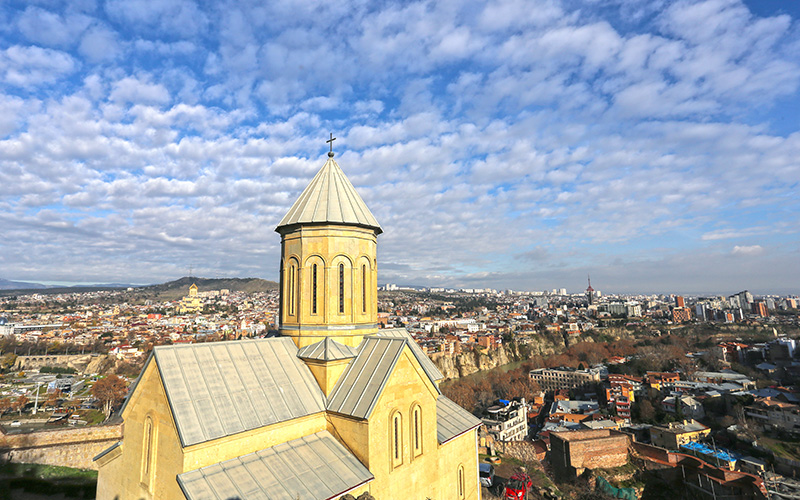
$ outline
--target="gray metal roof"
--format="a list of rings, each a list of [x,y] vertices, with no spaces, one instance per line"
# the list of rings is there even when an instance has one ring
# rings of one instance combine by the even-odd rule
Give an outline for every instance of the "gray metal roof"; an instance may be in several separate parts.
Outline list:
[[[442,379],[441,374],[404,329],[384,330],[379,334],[364,337],[356,357],[349,365],[337,382],[328,398],[327,409],[331,411],[365,419],[369,417],[391,374],[404,348],[408,346],[437,391],[439,390],[435,383],[436,379],[431,374],[431,370]]]
[[[106,449],[105,449],[95,456],[93,457],[92,461],[96,461],[122,445],[122,441],[118,441]]]
[[[442,444],[481,425],[481,420],[474,416],[445,396],[440,395],[437,400],[437,438],[439,443]]]
[[[304,347],[298,351],[297,356],[302,359],[308,359],[324,361],[332,361],[353,358],[358,354],[356,349],[338,342],[328,337],[323,340]]]
[[[359,354],[349,365],[337,382],[328,399],[327,408],[328,410],[364,419],[368,418],[389,378],[395,365],[407,343],[405,339],[397,338],[382,338],[371,336],[364,338],[359,347]]]
[[[397,338],[403,338],[407,339],[410,348],[425,372],[434,381],[438,381],[444,379],[443,375],[436,366],[424,352],[405,328],[396,328],[390,329],[381,330],[374,335]]]
[[[380,225],[339,166],[330,156],[325,163],[277,226],[276,231],[283,227],[298,224],[333,223],[362,226],[375,229],[379,235],[382,231]]]
[[[338,497],[347,491],[373,480],[374,476],[326,430],[303,437],[256,452],[178,475],[178,482],[188,500],[222,500],[237,499],[258,500],[262,499],[289,500],[303,499],[324,500]]]
[[[325,397],[307,366],[297,358],[297,348],[291,338],[270,338],[266,339],[207,343],[176,346],[157,346],[153,351],[182,444],[187,446],[319,412],[325,410]]]

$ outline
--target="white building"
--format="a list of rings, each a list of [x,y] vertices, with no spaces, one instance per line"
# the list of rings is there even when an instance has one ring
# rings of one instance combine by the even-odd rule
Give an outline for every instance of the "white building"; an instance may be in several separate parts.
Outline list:
[[[528,406],[524,398],[520,401],[503,401],[498,405],[493,406],[487,409],[487,417],[482,420],[487,430],[496,440],[503,441],[521,441],[527,436],[528,432],[527,420]]]

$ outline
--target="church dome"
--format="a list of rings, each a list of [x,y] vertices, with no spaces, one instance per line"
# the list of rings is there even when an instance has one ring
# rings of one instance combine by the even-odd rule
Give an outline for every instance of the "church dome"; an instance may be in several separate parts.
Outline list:
[[[380,225],[337,163],[330,154],[328,159],[277,226],[275,231],[280,232],[284,227],[307,224],[335,224],[352,225],[374,229],[377,234],[383,233]]]

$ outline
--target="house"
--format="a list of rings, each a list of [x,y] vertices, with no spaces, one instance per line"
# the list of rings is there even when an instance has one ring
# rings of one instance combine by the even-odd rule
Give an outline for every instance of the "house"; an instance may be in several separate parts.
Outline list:
[[[698,419],[706,417],[702,403],[693,397],[694,396],[670,396],[664,399],[661,404],[664,411],[675,414],[678,413],[678,405],[680,405],[680,414],[693,419]]]
[[[766,429],[776,429],[795,434],[800,434],[800,405],[795,404],[782,401],[777,398],[767,397],[762,398],[756,398],[755,402],[744,410],[748,419]]]
[[[383,231],[329,152],[329,158],[275,230],[282,236],[280,319],[280,336],[271,338],[155,347],[120,412],[124,425],[123,439],[94,458],[99,468],[97,494],[98,500],[241,498],[329,499],[368,492],[378,498],[391,498],[401,491],[406,498],[480,499],[476,430],[482,422],[442,395],[437,385],[442,375],[404,329],[379,330],[377,312],[377,236]]]
[[[692,441],[698,441],[703,437],[710,434],[710,428],[693,419],[679,422],[672,422],[664,426],[654,426],[650,428],[650,437],[652,445],[672,450],[677,450],[682,445]]]
[[[514,401],[500,400],[499,404],[489,407],[486,412],[487,416],[481,420],[486,428],[487,432],[499,441],[520,441],[526,439],[528,432],[527,416],[529,408],[524,398],[519,401]]]

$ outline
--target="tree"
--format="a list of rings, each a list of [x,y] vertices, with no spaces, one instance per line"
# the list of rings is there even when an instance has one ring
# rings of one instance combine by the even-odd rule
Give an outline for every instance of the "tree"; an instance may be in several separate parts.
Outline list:
[[[640,416],[641,420],[647,422],[652,422],[655,417],[655,410],[652,404],[649,400],[645,399],[639,404]]]
[[[123,400],[127,393],[127,387],[125,381],[116,375],[110,375],[93,384],[91,391],[94,397],[102,404],[107,419],[110,416],[112,408]]]
[[[2,415],[10,409],[12,405],[11,399],[9,398],[1,398],[0,401],[0,415]]]
[[[19,412],[20,417],[23,410],[29,401],[29,399],[25,395],[21,395],[17,397],[12,405],[12,409]]]
[[[45,403],[45,407],[55,407],[62,395],[62,392],[59,388],[50,393]]]

